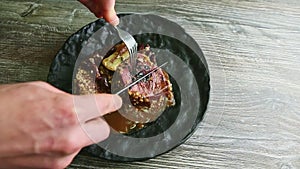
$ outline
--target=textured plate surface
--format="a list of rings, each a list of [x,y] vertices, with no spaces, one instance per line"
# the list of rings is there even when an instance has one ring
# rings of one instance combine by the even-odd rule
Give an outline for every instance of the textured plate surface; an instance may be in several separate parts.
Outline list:
[[[162,55],[169,57],[162,57],[158,58],[158,62],[169,61],[169,67],[167,71],[171,76],[171,80],[173,84],[176,102],[176,106],[166,110],[158,119],[142,130],[128,134],[126,138],[112,133],[110,137],[100,145],[94,144],[84,149],[93,155],[110,160],[119,161],[130,161],[148,159],[169,151],[177,146],[181,144],[191,136],[202,119],[206,109],[209,97],[209,74],[207,64],[200,48],[196,42],[177,24],[161,17],[153,15],[131,15],[125,14],[121,16],[120,28],[133,34],[136,40],[140,44],[149,44],[159,56]],[[48,77],[48,82],[58,88],[67,92],[72,93],[72,84],[74,68],[78,56],[83,53],[92,53],[98,50],[107,50],[120,40],[116,36],[115,32],[105,28],[109,25],[102,19],[100,19],[87,25],[72,35],[58,52],[51,66]],[[92,40],[94,32],[98,32],[97,36],[97,40]],[[177,133],[182,133],[179,137]],[[135,138],[134,141],[130,138]],[[142,150],[143,152],[139,155]]]

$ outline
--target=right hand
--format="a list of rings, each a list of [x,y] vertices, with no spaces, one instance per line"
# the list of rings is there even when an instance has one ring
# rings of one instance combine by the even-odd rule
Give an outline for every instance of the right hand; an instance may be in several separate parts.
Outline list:
[[[86,6],[90,11],[94,13],[96,17],[101,18],[103,17],[106,21],[115,26],[119,24],[119,19],[114,8],[115,6],[115,0],[79,0],[82,4]]]
[[[110,130],[108,124],[100,117],[121,107],[122,101],[119,96],[106,94],[99,94],[92,97],[96,103],[96,111],[91,112],[91,108],[87,105],[89,101],[87,96],[74,96],[59,90],[44,82],[31,82],[0,86],[0,168],[64,168],[71,163],[72,160],[82,147],[101,141],[108,137]],[[74,99],[82,100],[83,104],[76,105],[76,113],[74,106]]]

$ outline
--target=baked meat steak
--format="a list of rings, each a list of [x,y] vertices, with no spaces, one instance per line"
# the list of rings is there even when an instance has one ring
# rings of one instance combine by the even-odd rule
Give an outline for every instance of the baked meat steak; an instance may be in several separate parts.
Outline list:
[[[76,75],[77,86],[77,90],[80,94],[103,93],[113,93],[125,87],[149,72],[158,66],[156,60],[155,54],[151,51],[149,46],[141,47],[137,55],[137,64],[135,68],[136,75],[132,75],[132,68],[130,64],[128,51],[124,43],[122,43],[117,45],[108,52],[107,56],[102,57],[97,54],[87,60],[85,68],[79,68]],[[146,78],[136,84],[121,94],[123,99],[123,105],[120,110],[106,115],[104,117],[110,126],[117,131],[121,133],[127,133],[134,130],[138,130],[146,126],[150,122],[156,120],[157,118],[167,107],[175,105],[174,96],[172,90],[172,85],[170,81],[169,76],[163,69],[159,68]],[[97,66],[97,60],[100,60],[100,67]]]
[[[159,116],[166,108],[175,104],[174,97],[172,91],[172,84],[170,83],[169,76],[165,71],[159,68],[150,75],[145,78],[129,89],[128,92],[129,97],[122,97],[125,103],[122,108],[119,112],[124,116],[129,119],[136,122],[145,123],[150,122],[156,120]],[[137,74],[133,76],[130,72],[132,72],[132,68],[128,60],[119,65],[114,76],[116,76],[117,82],[115,83],[117,87],[113,85],[112,88],[118,88],[119,89],[129,85],[136,80],[142,77],[157,67],[156,60],[153,53],[150,51],[150,47],[148,46],[137,54],[137,58],[135,70]],[[127,95],[127,93],[124,94]]]

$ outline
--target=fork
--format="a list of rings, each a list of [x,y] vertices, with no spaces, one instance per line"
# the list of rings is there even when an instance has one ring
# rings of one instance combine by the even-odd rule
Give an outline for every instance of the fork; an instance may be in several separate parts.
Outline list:
[[[124,42],[129,52],[130,57],[131,71],[132,74],[135,75],[136,57],[137,51],[137,44],[135,40],[132,35],[128,33],[128,32],[121,29],[116,26],[114,26],[117,31],[119,36],[123,42]]]

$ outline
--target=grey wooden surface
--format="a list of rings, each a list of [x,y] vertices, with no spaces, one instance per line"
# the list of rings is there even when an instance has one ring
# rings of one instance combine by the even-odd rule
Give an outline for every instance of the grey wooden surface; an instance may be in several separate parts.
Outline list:
[[[157,158],[142,162],[126,163],[115,163],[88,156],[84,154],[78,155],[69,168],[97,168],[101,167],[114,168],[124,167],[131,168],[139,167],[154,168],[170,167],[175,168],[268,168],[300,168],[300,57],[300,0],[220,0],[149,0],[145,1],[133,0],[117,0],[117,12],[129,12],[152,13],[163,16],[179,23],[195,38],[203,50],[208,62],[211,75],[211,84],[212,88],[210,102],[205,118],[193,136],[184,144],[172,151]],[[0,0],[0,84],[38,80],[46,80],[50,64],[56,53],[68,37],[83,26],[96,19],[90,12],[77,1],[71,0]]]

